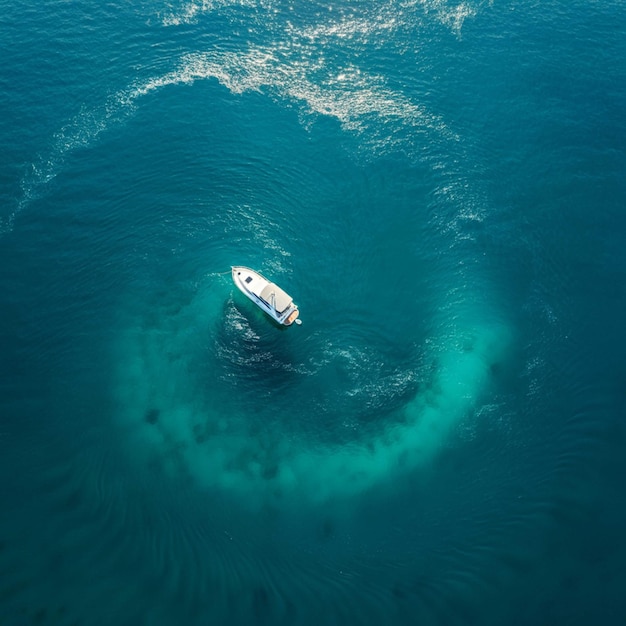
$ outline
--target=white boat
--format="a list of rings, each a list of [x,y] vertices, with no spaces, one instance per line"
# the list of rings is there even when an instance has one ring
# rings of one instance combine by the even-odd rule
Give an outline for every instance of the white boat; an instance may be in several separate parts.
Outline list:
[[[232,277],[235,284],[240,290],[245,295],[260,308],[277,322],[282,325],[289,326],[295,323],[300,325],[302,321],[298,319],[299,313],[298,307],[287,293],[259,273],[249,268],[241,266],[232,266]]]

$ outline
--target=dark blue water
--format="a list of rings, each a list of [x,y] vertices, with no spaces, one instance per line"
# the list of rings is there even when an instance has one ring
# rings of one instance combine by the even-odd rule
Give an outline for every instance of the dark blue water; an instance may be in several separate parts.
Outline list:
[[[4,3],[0,20],[0,226],[0,624],[86,625],[255,624],[619,624],[626,620],[623,477],[626,470],[626,289],[626,154],[626,14],[619,2],[289,2],[241,0],[125,3],[66,2]],[[235,263],[257,268],[289,292],[301,308],[302,326],[280,330],[234,288],[228,270]]]

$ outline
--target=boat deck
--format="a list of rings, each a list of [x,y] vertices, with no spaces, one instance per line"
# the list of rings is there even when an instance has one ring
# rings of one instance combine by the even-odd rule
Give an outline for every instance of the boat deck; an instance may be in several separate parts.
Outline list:
[[[243,266],[232,266],[232,278],[239,289],[276,321],[282,325],[289,326],[295,322],[302,323],[298,320],[299,312],[297,305],[293,303],[292,297],[275,284],[254,270]]]

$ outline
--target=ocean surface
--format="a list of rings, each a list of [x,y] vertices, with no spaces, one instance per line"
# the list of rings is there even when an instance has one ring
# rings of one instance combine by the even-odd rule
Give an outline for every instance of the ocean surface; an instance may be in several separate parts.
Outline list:
[[[215,625],[612,625],[626,621],[626,52],[626,12],[622,0],[312,0],[0,1],[0,625],[118,626]],[[282,286],[300,306],[302,325],[281,329],[234,288],[230,265],[252,266]]]

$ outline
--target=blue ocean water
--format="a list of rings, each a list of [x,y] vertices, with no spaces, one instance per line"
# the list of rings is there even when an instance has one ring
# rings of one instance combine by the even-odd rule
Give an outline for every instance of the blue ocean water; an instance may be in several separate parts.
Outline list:
[[[620,2],[426,0],[298,3],[291,0],[196,0],[135,2],[3,2],[0,24],[0,469],[0,624],[110,625],[231,624],[621,624],[626,619],[624,524],[625,423],[626,206],[626,15]],[[235,289],[228,272],[234,263],[255,267],[286,289],[300,306],[302,326],[280,330]]]

